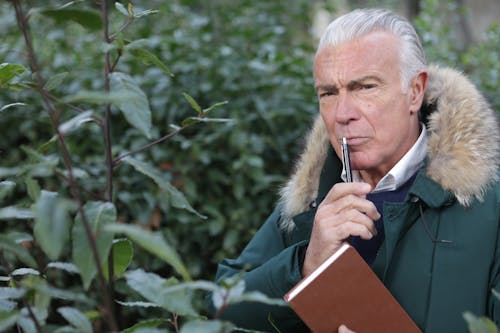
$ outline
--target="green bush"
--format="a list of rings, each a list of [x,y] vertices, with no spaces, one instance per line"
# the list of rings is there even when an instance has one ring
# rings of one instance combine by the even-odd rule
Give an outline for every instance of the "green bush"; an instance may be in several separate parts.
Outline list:
[[[105,21],[98,2],[74,1],[62,7],[63,1],[23,2],[24,13],[28,13],[31,39],[40,70],[30,69],[30,56],[16,19],[13,0],[0,3],[0,28],[4,34],[0,51],[0,117],[3,127],[0,157],[0,332],[16,325],[26,332],[55,331],[108,331],[110,300],[117,300],[115,318],[123,329],[135,325],[129,332],[146,327],[152,333],[157,329],[186,332],[203,327],[206,332],[229,331],[231,324],[198,319],[206,312],[199,291],[211,290],[227,303],[250,299],[274,303],[261,295],[245,295],[240,281],[228,281],[222,288],[206,281],[213,278],[216,263],[222,258],[236,256],[270,212],[277,199],[277,192],[289,173],[317,107],[311,68],[315,44],[309,33],[311,18],[316,4],[305,0],[287,1],[134,1],[134,5],[108,3],[110,44],[104,42]],[[434,21],[429,14],[450,9],[450,19],[459,12],[451,7],[440,8],[436,0],[426,0],[416,22],[431,60],[459,67],[471,76],[498,110],[500,103],[495,90],[499,85],[499,51],[494,47],[500,35],[499,25],[493,26],[482,43],[457,47],[445,21]],[[111,70],[111,94],[107,94],[105,69],[107,53]],[[94,240],[102,270],[96,266],[88,240]],[[140,148],[160,138],[166,139],[146,149]],[[105,159],[109,147],[115,164]],[[137,149],[136,153],[124,159],[122,155]],[[109,144],[104,136],[109,123]]]

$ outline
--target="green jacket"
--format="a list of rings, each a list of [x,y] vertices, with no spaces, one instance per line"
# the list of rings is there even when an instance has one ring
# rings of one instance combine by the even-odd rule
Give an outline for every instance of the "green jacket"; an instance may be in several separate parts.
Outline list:
[[[422,112],[422,118],[428,129],[428,154],[424,168],[420,170],[404,202],[398,203],[384,203],[384,217],[385,239],[372,267],[375,272],[420,328],[426,333],[453,333],[468,332],[462,315],[466,311],[491,317],[498,325],[500,321],[500,300],[492,294],[492,289],[500,290],[500,188],[498,169],[500,137],[496,114],[467,79],[453,70],[431,67],[430,80]],[[297,164],[295,173],[281,192],[281,199],[275,210],[236,260],[226,259],[220,263],[216,279],[222,279],[242,272],[248,290],[257,290],[275,298],[282,298],[301,278],[301,259],[308,243],[317,206],[336,182],[340,182],[341,163],[331,147],[322,121],[318,117],[306,142],[306,147]],[[290,308],[264,305],[259,303],[242,303],[224,310],[223,316],[241,327],[273,332],[269,317],[282,332],[307,332],[307,328]]]

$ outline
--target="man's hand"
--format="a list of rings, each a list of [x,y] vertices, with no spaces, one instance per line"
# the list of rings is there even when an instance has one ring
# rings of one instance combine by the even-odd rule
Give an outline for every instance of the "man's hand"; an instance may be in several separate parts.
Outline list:
[[[365,198],[367,194],[372,190],[369,184],[358,182],[352,183],[339,183],[333,186],[318,208],[315,217],[309,245],[307,249],[302,269],[303,276],[307,276],[342,245],[343,242],[351,236],[359,236],[364,239],[371,239],[377,232],[374,223],[380,216],[373,203]]]

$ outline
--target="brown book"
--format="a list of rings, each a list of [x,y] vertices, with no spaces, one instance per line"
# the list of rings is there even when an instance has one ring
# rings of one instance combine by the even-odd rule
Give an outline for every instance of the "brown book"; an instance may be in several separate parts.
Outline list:
[[[421,333],[421,331],[382,283],[354,248],[348,244],[344,245],[330,257],[312,273],[303,279],[285,295],[285,299],[295,311],[314,333],[337,333],[338,328],[342,323],[357,333]]]

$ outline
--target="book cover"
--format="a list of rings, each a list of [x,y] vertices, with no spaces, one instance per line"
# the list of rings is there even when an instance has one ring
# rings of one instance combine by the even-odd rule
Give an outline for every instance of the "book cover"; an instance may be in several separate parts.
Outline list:
[[[404,310],[354,248],[348,244],[345,244],[331,256],[311,274],[303,279],[285,295],[285,299],[299,316],[314,333],[337,333],[338,328],[342,323],[352,330],[359,333],[421,333],[421,331]]]

